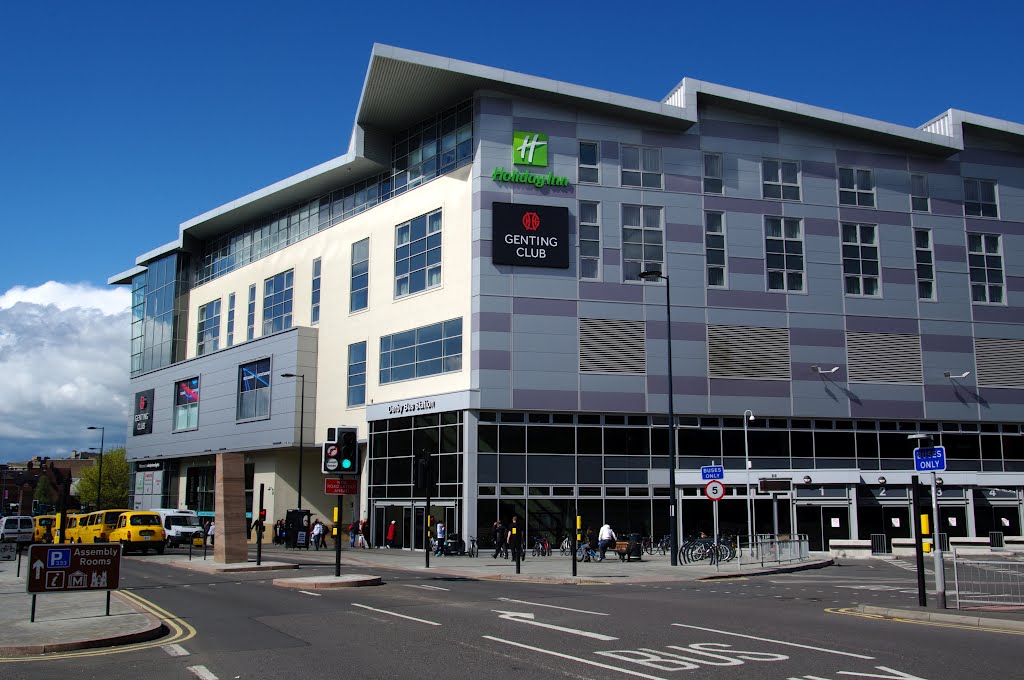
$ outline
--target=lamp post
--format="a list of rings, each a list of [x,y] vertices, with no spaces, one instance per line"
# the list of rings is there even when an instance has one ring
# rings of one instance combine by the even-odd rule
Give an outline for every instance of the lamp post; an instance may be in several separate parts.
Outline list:
[[[298,495],[298,509],[302,509],[302,488],[303,470],[304,448],[304,374],[284,373],[280,377],[289,378],[300,378],[300,422],[299,445],[299,459],[297,489]],[[340,530],[337,537],[340,541]]]
[[[752,498],[751,499],[750,480],[749,445],[748,438],[748,421],[754,420],[754,416],[751,410],[745,410],[743,416],[744,440],[745,478],[747,514],[748,549],[752,555],[753,539]]]
[[[670,287],[670,279],[659,270],[648,270],[640,273],[639,277],[646,281],[665,280],[666,304],[668,379],[669,452],[670,456],[670,496],[671,500],[670,511],[670,563],[673,567],[678,565],[678,539],[676,509],[677,504],[675,474],[677,466],[675,422],[674,416],[672,348]]]
[[[90,426],[85,429],[92,430],[100,430],[101,434],[101,444],[99,452],[98,480],[97,487],[97,493],[96,510],[102,510],[101,498],[102,480],[102,473],[105,433],[105,428],[102,426]]]

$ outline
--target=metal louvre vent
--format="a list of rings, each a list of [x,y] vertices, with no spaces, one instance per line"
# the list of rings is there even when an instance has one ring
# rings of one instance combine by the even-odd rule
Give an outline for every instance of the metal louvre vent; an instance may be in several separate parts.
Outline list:
[[[789,329],[739,326],[708,325],[709,376],[719,378],[771,379],[786,380],[790,379]]]
[[[922,384],[922,365],[919,335],[864,332],[846,332],[849,382],[865,383],[901,383]]]
[[[579,372],[594,373],[622,373],[643,374],[646,370],[646,345],[645,322],[639,321],[580,318],[580,328],[579,343],[580,347],[579,364]]]
[[[977,382],[978,386],[1003,387],[1013,387],[1020,388],[1024,387],[1024,340],[1008,339],[975,338],[975,349],[978,375]]]

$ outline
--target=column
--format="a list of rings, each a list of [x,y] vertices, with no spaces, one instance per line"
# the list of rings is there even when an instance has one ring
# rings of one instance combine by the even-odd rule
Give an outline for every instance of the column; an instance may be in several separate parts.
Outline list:
[[[217,453],[216,457],[215,504],[215,528],[214,561],[222,563],[233,563],[246,562],[248,558],[246,523],[244,464],[244,453]]]

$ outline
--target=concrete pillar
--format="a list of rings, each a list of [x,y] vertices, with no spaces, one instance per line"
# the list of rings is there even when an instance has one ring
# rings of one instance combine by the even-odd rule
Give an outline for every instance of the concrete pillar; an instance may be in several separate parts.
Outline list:
[[[214,560],[221,563],[233,563],[246,562],[248,558],[246,531],[245,502],[244,453],[218,453],[216,458],[215,503],[215,527]]]

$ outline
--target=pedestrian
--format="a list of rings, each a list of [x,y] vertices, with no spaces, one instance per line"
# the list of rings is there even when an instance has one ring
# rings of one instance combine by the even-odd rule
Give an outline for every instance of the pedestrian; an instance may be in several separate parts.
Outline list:
[[[210,521],[208,525],[207,532],[207,537],[209,545],[214,546],[215,530],[215,521]]]
[[[359,528],[359,534],[358,538],[359,542],[359,547],[363,549],[368,549],[369,545],[369,524],[368,519],[364,518],[360,523]]]
[[[493,538],[495,546],[495,551],[492,558],[495,559],[506,550],[505,544],[506,540],[506,529],[499,517],[493,524]]]
[[[282,546],[285,542],[285,525],[283,519],[279,519],[275,526],[275,543]]]
[[[446,536],[445,533],[445,526],[443,522],[437,522],[435,529],[436,545],[434,555],[442,555],[444,552],[444,544]]]
[[[386,548],[391,549],[394,547],[394,543],[396,539],[396,534],[397,530],[396,521],[392,520],[389,525],[387,530],[386,537]]]
[[[313,523],[311,534],[312,534],[312,542],[316,550],[319,551],[321,546],[320,544],[323,531],[323,525],[318,518]]]
[[[616,535],[608,523],[605,523],[600,529],[598,537],[598,543],[600,554],[598,561],[604,561],[607,549],[609,545],[614,545],[617,539]]]
[[[511,554],[510,558],[514,560],[518,559],[522,561],[522,550],[523,540],[522,529],[517,516],[513,516],[511,524],[509,525],[508,538],[507,538]]]
[[[348,529],[350,536],[350,548],[355,548],[358,534],[359,534],[359,523],[358,519],[354,519],[350,525]]]

